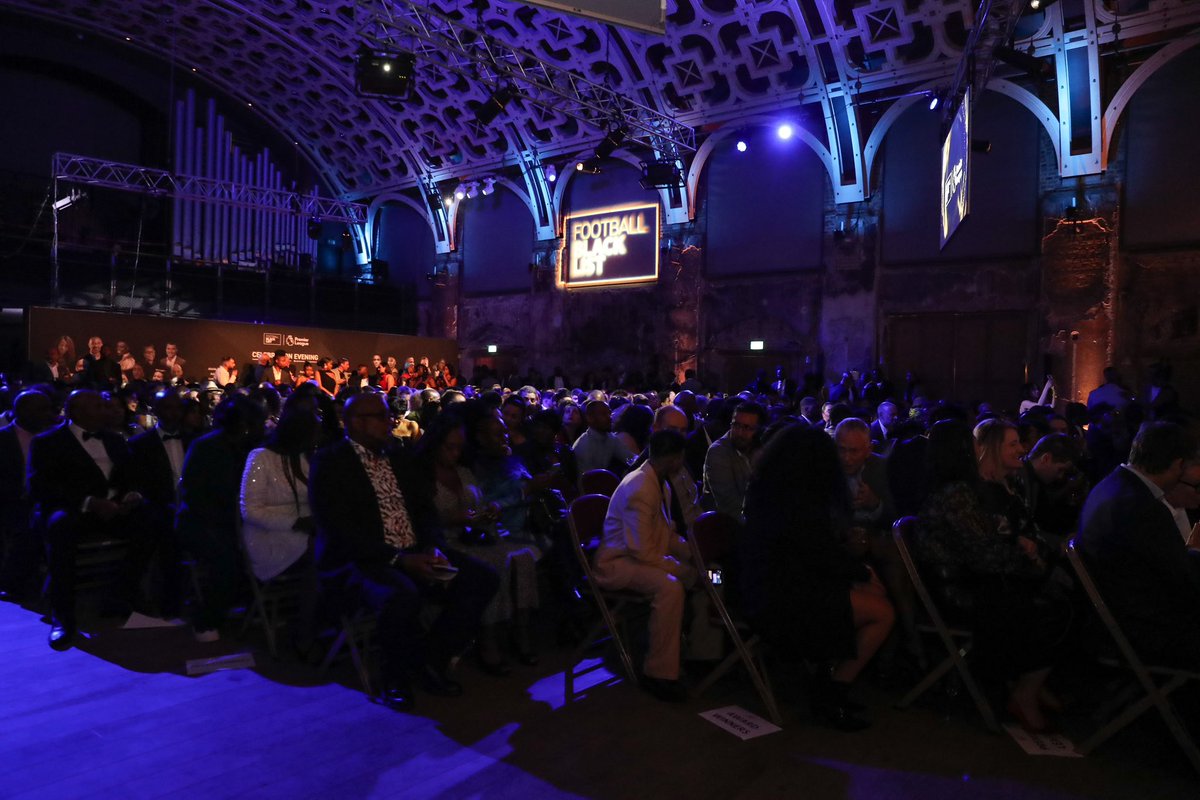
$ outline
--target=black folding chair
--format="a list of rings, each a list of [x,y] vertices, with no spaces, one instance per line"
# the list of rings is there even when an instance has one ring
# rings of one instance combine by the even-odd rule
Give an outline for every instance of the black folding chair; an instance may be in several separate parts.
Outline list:
[[[370,650],[371,639],[375,635],[376,625],[375,617],[365,608],[360,608],[349,614],[343,613],[340,617],[337,635],[319,666],[319,673],[325,675],[343,649],[348,650],[351,660],[364,692],[370,699],[375,697],[366,658]]]
[[[565,695],[569,702],[574,696],[574,680],[600,667],[599,664],[579,672],[575,671],[588,649],[604,641],[611,641],[617,649],[626,677],[633,683],[638,682],[629,648],[621,633],[621,626],[632,609],[648,610],[648,599],[635,593],[604,590],[595,583],[590,556],[598,548],[610,497],[598,494],[586,494],[573,501],[569,508],[567,518],[572,544],[583,574],[583,581],[599,612],[600,618],[582,639],[570,656],[565,676]]]
[[[1191,681],[1200,681],[1200,673],[1169,667],[1146,665],[1138,655],[1103,599],[1072,539],[1067,548],[1068,558],[1080,582],[1102,622],[1116,645],[1120,659],[1100,658],[1101,662],[1109,666],[1128,669],[1145,695],[1128,705],[1077,748],[1082,755],[1090,753],[1152,707],[1156,708],[1174,738],[1194,768],[1200,773],[1200,751],[1170,702],[1169,695]]]
[[[956,669],[988,729],[996,733],[1000,730],[991,707],[974,678],[966,662],[966,658],[973,644],[973,634],[970,630],[947,625],[922,579],[912,555],[912,545],[918,523],[917,518],[909,516],[897,520],[893,527],[894,540],[928,620],[917,624],[918,632],[936,634],[945,649],[946,657],[938,664],[896,704],[898,708],[906,709],[922,695],[941,680],[952,669]]]
[[[710,569],[721,564],[735,549],[738,522],[721,512],[711,511],[702,514],[695,520],[688,541],[698,573],[698,579],[712,606],[717,613],[729,637],[734,649],[704,677],[692,692],[692,697],[699,697],[740,661],[750,678],[772,722],[781,726],[782,720],[762,658],[764,643],[758,635],[751,632],[746,624],[733,618],[721,594],[711,580]],[[743,638],[743,630],[751,635],[748,639]]]

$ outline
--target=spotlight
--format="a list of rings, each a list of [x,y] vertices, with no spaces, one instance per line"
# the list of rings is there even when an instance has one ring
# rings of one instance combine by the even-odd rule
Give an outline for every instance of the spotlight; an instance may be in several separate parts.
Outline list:
[[[514,97],[516,93],[515,88],[509,84],[496,89],[484,103],[477,107],[475,114],[477,120],[484,125],[489,125],[501,114]]]
[[[491,177],[483,178],[481,193],[485,196],[491,195],[494,191],[495,183],[495,178]]]
[[[464,200],[467,196],[467,189],[465,185],[460,182],[456,188],[454,193],[454,197],[460,201]]]
[[[1039,10],[1041,6],[1041,0],[1030,0],[1029,7],[1033,10]]]
[[[736,144],[737,151],[742,153],[746,152],[748,147],[746,142],[743,140],[739,140]]]
[[[643,189],[671,188],[678,186],[683,182],[680,170],[676,161],[668,159],[641,163],[643,177],[639,181]]]
[[[594,157],[583,161],[577,162],[576,167],[577,172],[594,175],[602,173],[599,158]]]
[[[406,99],[411,95],[415,62],[415,56],[411,53],[379,51],[364,47],[358,52],[355,64],[355,88],[359,94]]]
[[[557,171],[554,164],[544,166],[544,174],[547,181],[551,183],[555,182],[557,178]]]
[[[928,108],[931,112],[936,109],[939,103],[939,95],[935,93],[931,95],[931,97]]]
[[[597,146],[595,152],[596,159],[605,159],[611,156],[616,149],[621,146],[627,137],[628,133],[627,129],[623,127],[611,129]]]
[[[473,181],[467,184],[466,195],[467,199],[473,199],[479,195],[480,189],[479,184]]]
[[[53,210],[57,212],[62,211],[77,203],[86,197],[85,193],[78,190],[72,189],[69,194],[57,200],[53,204]]]
[[[450,197],[445,197],[444,203],[447,208],[451,208],[454,202],[454,198]]]
[[[777,126],[777,136],[782,140],[788,140],[792,137],[794,132],[792,126],[787,123]]]

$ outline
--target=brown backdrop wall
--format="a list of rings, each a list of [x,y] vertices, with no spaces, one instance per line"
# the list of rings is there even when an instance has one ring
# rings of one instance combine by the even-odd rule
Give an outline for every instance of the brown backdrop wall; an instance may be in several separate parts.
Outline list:
[[[136,360],[141,360],[143,348],[153,344],[159,360],[165,355],[165,344],[176,343],[180,357],[185,360],[184,375],[187,379],[206,380],[223,357],[233,355],[240,367],[248,361],[256,360],[261,352],[273,353],[280,348],[291,355],[295,369],[322,356],[349,357],[352,366],[362,363],[370,364],[372,354],[395,356],[402,365],[405,358],[428,356],[431,364],[442,358],[458,369],[458,347],[454,341],[447,339],[283,325],[243,323],[132,315],[80,310],[33,307],[28,312],[28,343],[30,360],[39,359],[66,334],[74,340],[77,358],[87,353],[87,339],[98,335],[114,353],[117,341],[125,341]]]

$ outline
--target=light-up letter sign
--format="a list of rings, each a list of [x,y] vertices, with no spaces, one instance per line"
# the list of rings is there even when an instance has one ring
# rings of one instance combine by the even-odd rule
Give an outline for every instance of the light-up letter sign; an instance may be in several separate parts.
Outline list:
[[[659,207],[656,203],[584,212],[567,216],[564,225],[564,250],[561,265],[560,283],[567,288],[657,281],[658,274],[659,242]]]

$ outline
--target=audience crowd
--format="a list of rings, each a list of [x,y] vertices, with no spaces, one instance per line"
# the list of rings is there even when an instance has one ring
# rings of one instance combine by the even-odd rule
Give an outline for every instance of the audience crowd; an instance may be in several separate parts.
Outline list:
[[[972,664],[1007,688],[1008,715],[1033,732],[1052,728],[1063,674],[1088,648],[1091,614],[1063,554],[1072,537],[1133,645],[1149,659],[1200,670],[1200,527],[1200,456],[1193,427],[1160,380],[1149,398],[1134,397],[1111,370],[1085,404],[1056,402],[1052,385],[1023,387],[1019,408],[935,402],[912,375],[894,385],[879,372],[795,383],[780,370],[730,394],[708,392],[691,369],[673,386],[646,386],[640,376],[587,378],[575,389],[558,367],[549,378],[461,381],[444,361],[376,356],[352,369],[348,358],[325,358],[296,372],[284,350],[243,366],[230,356],[201,384],[186,384],[184,360],[173,343],[135,358],[121,341],[112,353],[94,336],[82,358],[64,341],[0,389],[1,592],[8,601],[34,602],[41,592],[50,608],[50,647],[62,651],[76,642],[80,555],[101,541],[124,544],[100,615],[185,615],[200,641],[217,640],[250,581],[298,580],[303,600],[288,629],[299,658],[316,659],[329,622],[364,609],[376,618],[386,705],[411,709],[415,690],[453,697],[462,691],[452,668],[468,651],[491,676],[537,662],[536,617],[550,614],[566,637],[589,610],[563,515],[587,472],[608,469],[617,478],[592,566],[599,586],[645,596],[650,606],[642,685],[664,701],[686,697],[684,661],[726,654],[704,608],[687,536],[699,513],[715,509],[738,527],[736,555],[722,564],[724,597],[808,687],[813,714],[833,727],[853,731],[869,724],[850,689],[870,665],[879,681],[918,680],[932,657],[918,632],[919,604],[891,531],[897,517],[918,517],[913,556],[941,611],[977,635]]]

